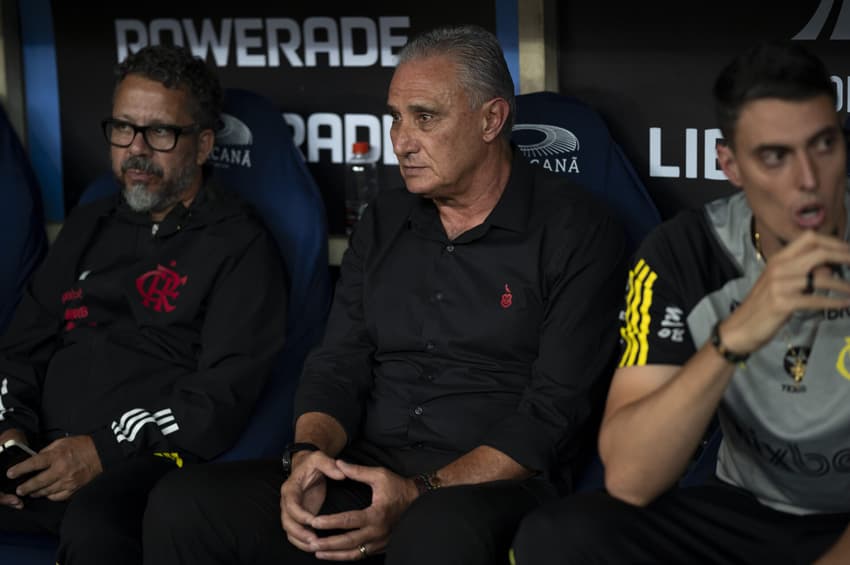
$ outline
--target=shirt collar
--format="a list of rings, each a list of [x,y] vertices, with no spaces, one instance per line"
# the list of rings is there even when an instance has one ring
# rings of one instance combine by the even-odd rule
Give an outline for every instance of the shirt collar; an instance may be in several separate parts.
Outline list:
[[[481,226],[470,230],[477,232],[491,227],[497,227],[517,232],[523,232],[527,227],[533,190],[534,178],[534,172],[532,166],[512,143],[512,156],[511,171],[505,189],[496,205]],[[435,230],[439,233],[443,233],[436,207],[428,198],[419,198],[417,203],[411,211],[409,218],[411,224],[423,232]]]
[[[485,221],[486,224],[518,232],[524,231],[527,227],[531,207],[534,179],[534,170],[517,148],[512,143],[512,159],[511,170],[505,190],[494,208]]]

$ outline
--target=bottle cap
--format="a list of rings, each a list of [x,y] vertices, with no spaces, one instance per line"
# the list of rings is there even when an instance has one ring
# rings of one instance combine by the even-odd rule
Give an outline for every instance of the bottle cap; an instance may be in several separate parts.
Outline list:
[[[365,154],[369,153],[370,147],[369,142],[360,141],[354,143],[352,148],[354,154]]]

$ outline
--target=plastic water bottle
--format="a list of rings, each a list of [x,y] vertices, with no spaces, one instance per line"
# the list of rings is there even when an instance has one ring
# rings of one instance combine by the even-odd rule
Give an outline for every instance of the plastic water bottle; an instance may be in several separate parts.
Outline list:
[[[346,234],[350,235],[355,225],[372,199],[376,196],[379,190],[379,181],[377,164],[369,158],[370,146],[369,142],[355,142],[352,147],[352,154],[347,164],[345,183],[346,229]]]

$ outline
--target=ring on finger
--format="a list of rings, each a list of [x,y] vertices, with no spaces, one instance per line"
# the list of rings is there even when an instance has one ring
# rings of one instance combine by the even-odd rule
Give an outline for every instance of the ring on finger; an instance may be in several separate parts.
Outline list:
[[[360,544],[358,548],[361,554],[361,558],[365,559],[368,555],[368,552],[366,547],[364,544]]]
[[[814,271],[809,271],[806,276],[806,285],[803,291],[804,294],[812,294],[814,291]]]

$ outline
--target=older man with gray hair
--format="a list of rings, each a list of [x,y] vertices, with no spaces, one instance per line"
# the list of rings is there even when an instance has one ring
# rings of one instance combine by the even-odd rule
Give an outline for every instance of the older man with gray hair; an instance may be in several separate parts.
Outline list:
[[[146,514],[145,555],[147,563],[304,563],[363,560],[394,563],[491,563],[507,561],[508,545],[519,519],[542,501],[569,490],[585,438],[593,438],[593,417],[612,372],[618,299],[625,271],[623,230],[585,192],[528,163],[509,143],[515,91],[497,38],[479,27],[464,26],[433,30],[413,40],[403,50],[388,91],[392,143],[407,190],[385,191],[370,205],[354,233],[343,263],[325,339],[306,363],[296,400],[296,440],[278,461],[209,466],[173,474],[156,491]]]

